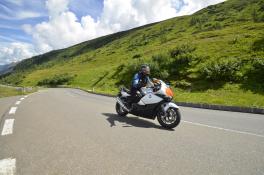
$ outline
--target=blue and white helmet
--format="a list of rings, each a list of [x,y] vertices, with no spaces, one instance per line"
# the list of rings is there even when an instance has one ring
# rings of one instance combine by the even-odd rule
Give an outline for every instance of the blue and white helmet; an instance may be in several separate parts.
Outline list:
[[[144,75],[146,76],[150,75],[150,67],[148,65],[144,64],[145,65],[141,65],[141,69],[140,72]]]

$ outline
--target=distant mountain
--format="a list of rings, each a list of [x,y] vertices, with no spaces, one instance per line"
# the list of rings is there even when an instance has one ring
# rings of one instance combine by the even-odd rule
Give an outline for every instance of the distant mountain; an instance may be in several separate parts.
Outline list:
[[[13,68],[19,63],[10,63],[12,64],[0,65],[0,75],[7,74],[7,73],[11,73],[13,70]]]
[[[0,65],[0,71],[4,70],[6,67],[6,65]]]

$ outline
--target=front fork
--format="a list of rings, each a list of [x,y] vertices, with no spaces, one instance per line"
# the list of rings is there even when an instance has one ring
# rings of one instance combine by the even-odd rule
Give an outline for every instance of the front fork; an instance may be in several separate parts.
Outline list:
[[[167,111],[169,108],[174,108],[179,109],[179,108],[175,103],[171,102],[168,102],[163,104],[162,103],[161,107],[165,115]]]
[[[117,99],[117,103],[127,112],[129,112],[129,108],[128,110],[127,108],[124,104],[119,96],[115,99]]]

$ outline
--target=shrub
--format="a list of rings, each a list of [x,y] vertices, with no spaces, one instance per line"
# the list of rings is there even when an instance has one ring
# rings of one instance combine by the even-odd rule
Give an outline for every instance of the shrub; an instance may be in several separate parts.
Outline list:
[[[141,57],[141,54],[136,54],[131,58],[136,59]]]
[[[201,69],[201,73],[203,76],[205,78],[209,80],[218,81],[237,81],[242,76],[238,73],[241,69],[242,65],[241,61],[240,61],[236,59],[222,59],[220,60],[211,60],[204,64]]]
[[[254,92],[263,94],[264,90],[264,58],[254,58],[250,60],[248,60],[247,68],[244,75],[245,75],[245,79],[244,79],[242,87],[243,87],[246,89],[248,89]]]
[[[195,32],[200,32],[203,28],[203,26],[205,23],[209,21],[209,19],[207,15],[203,14],[204,15],[194,16],[190,19],[189,24],[191,26],[193,26],[197,29],[199,29]]]
[[[162,70],[164,71],[160,72],[160,78],[165,80],[168,79],[169,75],[168,71],[166,70]]]
[[[258,58],[254,58],[252,62],[252,68],[249,70],[248,75],[249,73],[252,77],[253,78],[260,82],[260,83],[264,83],[264,59]]]
[[[238,1],[235,1],[233,2],[231,7],[229,8],[233,8],[237,10],[238,11],[242,11],[246,6],[247,8],[247,6],[250,1],[246,0],[242,0]]]
[[[193,16],[190,21],[190,26],[194,26],[201,23],[201,19],[199,17],[195,16]]]
[[[182,81],[176,81],[175,86],[180,88],[187,89],[191,87],[192,85],[192,84],[184,80],[180,80]]]
[[[59,85],[64,85],[70,83],[70,81],[75,77],[71,75],[70,75],[66,73],[67,74],[61,74],[57,75],[59,74],[52,76],[54,77],[49,77],[42,80],[37,83],[38,86],[49,86],[53,87]]]
[[[221,23],[217,22],[213,23],[213,24],[211,29],[215,30],[219,30],[223,28],[222,27]]]
[[[170,52],[170,56],[173,58],[175,58],[179,55],[183,54],[190,53],[194,52],[196,49],[196,47],[195,47],[190,44],[184,44],[182,45],[181,45],[169,51]]]
[[[252,50],[255,51],[264,51],[264,38],[261,38],[261,39],[254,41],[253,45],[252,46]]]
[[[168,65],[171,61],[170,57],[166,54],[156,54],[158,55],[153,55],[152,57],[152,61],[155,62],[156,62],[161,65],[164,66]]]
[[[165,64],[161,64],[162,62],[151,61],[149,65],[151,69],[151,76],[154,77],[163,79],[167,79],[169,77],[168,66]]]
[[[162,44],[167,42],[168,40],[166,36],[165,35],[161,35],[160,40],[161,45]]]
[[[258,18],[258,14],[256,9],[254,8],[251,14],[252,18],[254,22],[258,22],[259,21]]]
[[[264,59],[259,58],[255,58],[254,60],[253,58],[253,67],[256,69],[254,70],[258,70],[264,73]]]
[[[187,66],[190,65],[190,64],[195,56],[192,54],[182,54],[178,56],[177,56],[175,60],[174,59],[174,63],[176,66],[179,65]]]
[[[170,74],[172,75],[176,75],[180,77],[185,77],[188,75],[188,71],[187,70],[195,64],[192,63],[197,63],[197,60],[199,60],[199,58],[194,52],[196,49],[197,48],[190,44],[186,44],[179,46],[171,50],[170,51],[170,56],[172,57],[172,61],[170,67]]]
[[[252,10],[251,15],[253,21],[256,22],[263,22],[264,20],[264,14],[262,8],[264,8],[264,7],[260,7],[260,9],[259,10],[255,8]]]

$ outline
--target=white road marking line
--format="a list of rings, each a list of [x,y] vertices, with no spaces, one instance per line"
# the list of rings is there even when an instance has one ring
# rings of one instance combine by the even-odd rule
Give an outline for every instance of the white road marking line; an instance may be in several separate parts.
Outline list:
[[[4,124],[3,129],[1,134],[2,136],[12,134],[13,133],[13,129],[14,121],[16,119],[6,119]]]
[[[259,137],[264,138],[264,135],[261,135],[248,132],[241,131],[230,129],[223,128],[214,126],[207,125],[199,123],[192,122],[186,121],[183,120],[182,122],[194,125],[206,127],[216,129],[225,131],[230,132],[241,134],[243,134]]]
[[[22,102],[20,101],[18,101],[14,104],[18,105]]]
[[[20,100],[24,100],[26,98],[21,97],[23,98],[20,98]]]
[[[10,158],[6,159],[0,160],[0,175],[14,175],[16,171],[16,159]]]
[[[17,107],[11,107],[11,110],[10,108],[9,114],[15,114],[15,113],[17,109]]]
[[[26,98],[29,96],[27,95],[25,96],[23,97]]]

